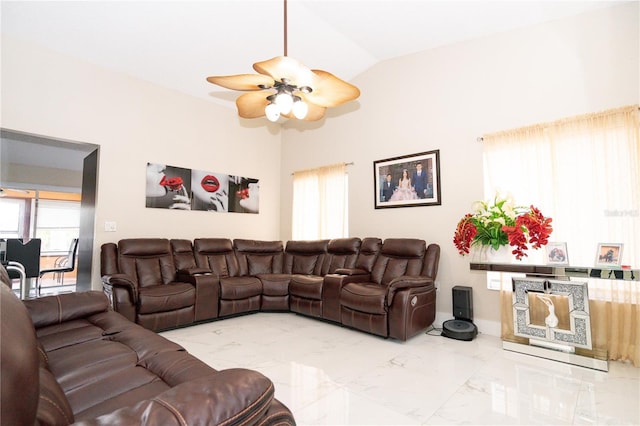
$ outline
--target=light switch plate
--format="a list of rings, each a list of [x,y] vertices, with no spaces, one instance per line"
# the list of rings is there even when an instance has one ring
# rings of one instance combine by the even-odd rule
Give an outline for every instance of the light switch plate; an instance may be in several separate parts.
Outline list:
[[[105,221],[104,226],[105,232],[116,232],[117,228],[116,222],[114,221]]]

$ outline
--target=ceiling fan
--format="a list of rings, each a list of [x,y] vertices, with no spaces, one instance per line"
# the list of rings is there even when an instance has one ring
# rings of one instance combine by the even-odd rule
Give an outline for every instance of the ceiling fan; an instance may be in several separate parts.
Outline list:
[[[284,0],[284,55],[256,63],[252,67],[260,74],[244,74],[208,77],[207,81],[225,88],[248,92],[235,99],[239,116],[250,119],[265,116],[271,121],[276,122],[281,116],[309,121],[321,120],[327,108],[337,106],[360,97],[360,92],[358,88],[326,71],[310,69],[296,60],[287,56],[287,0]]]

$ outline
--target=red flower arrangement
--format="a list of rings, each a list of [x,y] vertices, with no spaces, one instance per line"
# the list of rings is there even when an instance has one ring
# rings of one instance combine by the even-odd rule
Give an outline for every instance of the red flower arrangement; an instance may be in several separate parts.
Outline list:
[[[553,229],[551,225],[552,219],[544,217],[540,210],[532,205],[528,208],[516,207],[510,198],[501,198],[496,196],[492,206],[485,202],[474,202],[474,213],[465,215],[458,223],[454,235],[453,242],[461,255],[468,254],[472,245],[489,246],[496,250],[502,246],[509,245],[513,247],[512,253],[519,260],[527,256],[526,251],[530,245],[533,249],[537,249],[547,244]]]

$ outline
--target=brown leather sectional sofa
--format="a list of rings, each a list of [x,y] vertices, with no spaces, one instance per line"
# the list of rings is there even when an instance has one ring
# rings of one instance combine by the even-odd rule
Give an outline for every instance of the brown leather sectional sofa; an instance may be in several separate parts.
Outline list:
[[[437,244],[426,245],[424,240],[405,238],[380,239],[376,238],[350,238],[308,241],[268,241],[218,238],[180,239],[140,238],[104,244],[101,248],[101,271],[104,289],[111,299],[114,309],[132,321],[155,331],[259,311],[290,311],[378,335],[404,341],[426,330],[435,320],[436,279],[440,250]]]
[[[290,411],[274,398],[274,384],[259,372],[243,369],[215,370],[189,354],[182,347],[128,320],[109,308],[109,300],[102,291],[66,294],[22,301],[13,294],[5,269],[0,264],[0,320],[1,390],[0,423],[4,425],[138,425],[294,425],[295,421]]]

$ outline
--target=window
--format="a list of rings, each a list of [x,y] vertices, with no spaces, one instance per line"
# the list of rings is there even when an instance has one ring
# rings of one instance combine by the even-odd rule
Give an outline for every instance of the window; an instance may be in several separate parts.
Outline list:
[[[2,198],[0,201],[0,238],[21,238],[23,234],[23,221],[25,200],[6,198]]]
[[[348,177],[345,163],[336,164],[319,168],[301,171],[294,173],[293,188],[292,238],[296,240],[307,240],[344,237],[348,236]]]
[[[69,201],[47,200],[42,199],[38,201],[35,238],[40,238],[42,241],[42,253],[68,252],[72,239],[77,238],[79,234],[80,212],[80,203],[76,201]]]
[[[537,205],[546,216],[553,218],[552,241],[567,242],[569,261],[574,266],[594,266],[598,243],[623,243],[622,264],[637,268],[640,263],[640,125],[638,105],[617,109],[484,136],[484,162],[486,198],[491,198],[496,190],[511,192],[516,202]],[[634,365],[640,366],[640,334],[638,330],[640,322],[640,289],[635,281],[588,279],[588,285],[594,357],[605,356],[611,360],[631,360]],[[513,322],[505,312],[511,309],[512,301],[511,283],[503,278],[501,295],[502,317],[502,336],[507,340],[512,337]]]
[[[623,264],[640,265],[640,242],[637,237],[640,233],[640,175],[640,140],[638,136],[638,106],[632,106],[494,134],[483,137],[485,198],[491,199],[496,191],[512,193],[515,203],[539,207],[544,215],[553,219],[552,241],[567,242],[570,264],[578,266],[594,265],[597,243],[624,243]]]
[[[55,255],[68,252],[72,239],[79,237],[80,213],[80,194],[45,191],[22,191],[12,190],[11,195],[0,197],[0,238],[22,238],[26,240],[33,238],[38,238],[42,240],[41,251],[43,255]]]

